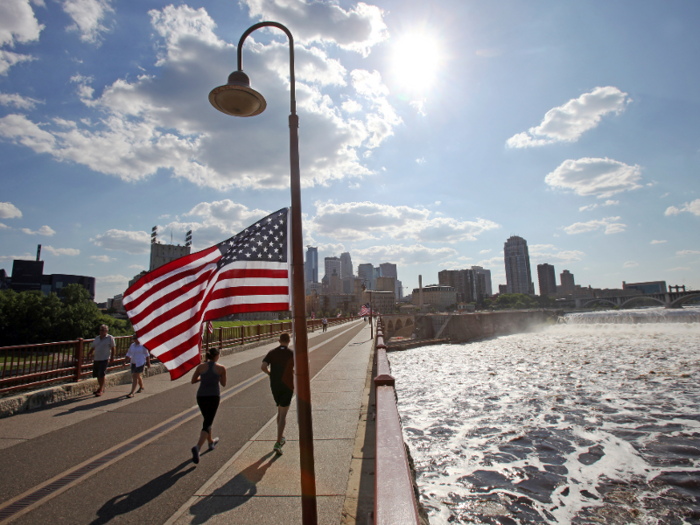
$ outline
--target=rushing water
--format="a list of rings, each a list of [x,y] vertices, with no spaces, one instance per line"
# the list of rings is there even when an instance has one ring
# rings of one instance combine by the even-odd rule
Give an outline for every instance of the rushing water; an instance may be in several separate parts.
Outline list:
[[[511,335],[463,345],[430,346],[390,354],[405,437],[415,462],[422,501],[433,523],[607,523],[611,524],[700,523],[700,323],[612,324],[573,322],[552,326],[535,333]]]

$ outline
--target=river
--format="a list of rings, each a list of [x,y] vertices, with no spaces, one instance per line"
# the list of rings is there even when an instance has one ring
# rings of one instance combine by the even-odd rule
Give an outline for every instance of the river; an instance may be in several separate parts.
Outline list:
[[[700,310],[687,308],[676,314],[661,309],[630,312],[610,312],[569,316],[567,322],[528,333],[499,337],[467,344],[423,347],[389,354],[405,439],[415,462],[421,499],[433,525],[452,523],[552,523],[662,524],[700,523],[700,331]],[[664,322],[658,318],[671,315],[674,321],[685,315],[684,322]]]

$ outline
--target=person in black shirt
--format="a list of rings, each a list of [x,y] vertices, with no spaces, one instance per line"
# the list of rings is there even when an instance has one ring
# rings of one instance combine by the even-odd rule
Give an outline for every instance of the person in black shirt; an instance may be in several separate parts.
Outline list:
[[[279,340],[280,346],[270,351],[263,360],[261,370],[270,376],[270,385],[273,397],[278,408],[277,423],[277,441],[272,449],[279,455],[282,455],[282,447],[286,441],[283,435],[286,422],[286,417],[294,391],[294,358],[293,353],[288,347],[290,339],[289,333],[281,333]]]

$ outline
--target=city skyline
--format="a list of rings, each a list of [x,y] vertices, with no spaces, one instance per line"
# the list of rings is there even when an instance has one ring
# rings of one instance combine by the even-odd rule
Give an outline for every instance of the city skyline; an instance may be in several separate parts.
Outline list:
[[[176,5],[157,0],[135,3],[89,0],[78,3],[5,0],[0,7],[0,149],[3,162],[3,191],[0,200],[0,267],[10,274],[14,258],[33,260],[37,244],[42,244],[46,273],[95,276],[98,302],[123,292],[130,278],[149,267],[150,230],[156,224],[161,238],[183,243],[187,231],[192,230],[193,251],[206,249],[289,202],[288,71],[282,60],[287,44],[279,31],[257,31],[242,55],[252,86],[266,96],[267,111],[252,119],[233,119],[213,110],[206,96],[236,68],[236,45],[245,28],[265,18],[286,24],[295,36],[298,106],[305,245],[318,247],[318,259],[351,252],[355,269],[366,261],[391,261],[399,266],[405,290],[416,288],[419,274],[436,283],[438,272],[479,266],[490,270],[494,291],[506,281],[501,244],[513,234],[528,240],[531,265],[546,263],[571,270],[580,284],[617,289],[621,282],[657,281],[700,289],[700,132],[699,71],[691,67],[700,46],[693,22],[700,17],[699,4],[671,0],[662,5],[646,0],[579,4],[488,2],[316,2],[268,0],[224,4],[204,0]]]

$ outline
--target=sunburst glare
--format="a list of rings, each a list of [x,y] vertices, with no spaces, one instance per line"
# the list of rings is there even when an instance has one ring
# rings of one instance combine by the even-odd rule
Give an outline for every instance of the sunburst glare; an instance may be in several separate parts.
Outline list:
[[[393,79],[403,89],[421,93],[430,88],[435,79],[442,62],[442,50],[437,39],[424,33],[410,33],[398,39],[394,44],[391,67]]]

